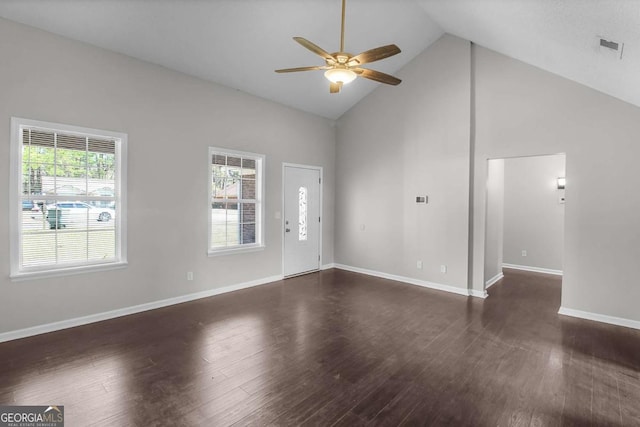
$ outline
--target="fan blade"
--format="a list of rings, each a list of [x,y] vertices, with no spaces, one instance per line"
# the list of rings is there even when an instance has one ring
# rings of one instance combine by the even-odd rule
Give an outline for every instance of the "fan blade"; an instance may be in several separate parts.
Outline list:
[[[299,67],[295,68],[281,69],[275,70],[275,72],[280,73],[298,72],[303,71],[320,70],[324,70],[330,68],[326,66],[309,66],[307,67]]]
[[[293,39],[304,47],[323,58],[327,61],[331,63],[336,63],[337,59],[323,49],[311,42],[301,37],[293,37]]]
[[[339,93],[342,86],[342,83],[340,82],[336,83],[330,82],[330,93]]]
[[[392,45],[388,45],[376,48],[363,52],[351,58],[347,63],[351,66],[355,66],[380,60],[390,57],[397,54],[401,52],[400,48],[394,44],[390,44]]]
[[[367,69],[361,68],[351,69],[357,74],[362,77],[382,83],[393,85],[397,85],[401,83],[401,80],[393,76],[378,71]]]

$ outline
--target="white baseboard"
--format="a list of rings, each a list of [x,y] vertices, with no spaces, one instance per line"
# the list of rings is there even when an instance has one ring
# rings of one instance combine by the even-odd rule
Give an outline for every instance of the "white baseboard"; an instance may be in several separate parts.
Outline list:
[[[3,333],[0,333],[0,343],[13,340],[37,335],[106,320],[155,309],[177,304],[226,293],[283,280],[283,276],[278,275],[218,288],[142,304],[90,315],[36,326]]]
[[[469,289],[469,296],[480,298],[484,299],[488,297],[488,294],[485,289],[481,291],[473,289]]]
[[[571,309],[564,307],[560,307],[558,313],[563,315],[605,323],[636,329],[640,329],[640,321],[622,318],[589,312]]]
[[[533,272],[543,273],[555,275],[563,275],[563,270],[557,270],[544,268],[527,266],[511,264],[503,263],[502,266],[504,268],[514,269]]]
[[[320,270],[325,270],[337,267],[335,263],[328,263],[330,264],[325,264],[320,267]]]
[[[485,290],[487,289],[496,283],[503,278],[504,278],[504,274],[501,272],[500,272],[485,282]]]
[[[453,293],[466,296],[471,296],[485,298],[484,292],[472,290],[465,288],[458,287],[447,285],[401,276],[367,269],[335,263],[334,268],[368,275],[406,283],[427,288]]]

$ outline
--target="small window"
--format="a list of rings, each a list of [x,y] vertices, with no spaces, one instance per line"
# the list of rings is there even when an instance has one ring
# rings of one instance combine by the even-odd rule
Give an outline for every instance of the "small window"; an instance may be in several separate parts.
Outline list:
[[[73,273],[80,271],[119,267],[126,264],[125,204],[126,134],[23,119],[13,118],[11,140],[11,230],[11,278],[25,278]]]
[[[209,174],[209,254],[214,255],[255,250],[264,248],[263,235],[263,177],[264,159],[263,155],[233,151],[210,147],[209,152],[210,169]]]
[[[298,222],[299,241],[307,241],[307,187],[300,187],[299,190],[299,224]]]

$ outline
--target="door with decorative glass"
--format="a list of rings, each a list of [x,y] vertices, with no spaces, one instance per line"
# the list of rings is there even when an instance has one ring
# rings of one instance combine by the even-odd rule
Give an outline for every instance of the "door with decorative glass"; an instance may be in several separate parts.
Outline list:
[[[320,265],[320,213],[321,209],[320,202],[321,170],[315,167],[284,165],[284,276],[292,276],[318,270]]]

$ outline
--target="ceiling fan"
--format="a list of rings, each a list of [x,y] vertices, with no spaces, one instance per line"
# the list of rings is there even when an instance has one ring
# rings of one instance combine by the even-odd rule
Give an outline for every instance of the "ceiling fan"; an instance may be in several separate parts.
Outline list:
[[[343,85],[351,82],[359,76],[382,83],[393,85],[401,84],[401,80],[393,76],[377,71],[360,67],[361,65],[384,59],[400,53],[402,51],[394,44],[378,47],[355,55],[345,52],[344,47],[345,5],[346,0],[342,0],[342,13],[340,47],[340,51],[330,54],[326,51],[315,44],[301,37],[293,37],[293,39],[304,47],[323,58],[327,64],[323,66],[311,66],[274,70],[278,73],[282,73],[317,70],[326,70],[324,74],[326,78],[330,81],[330,93],[339,93]]]

